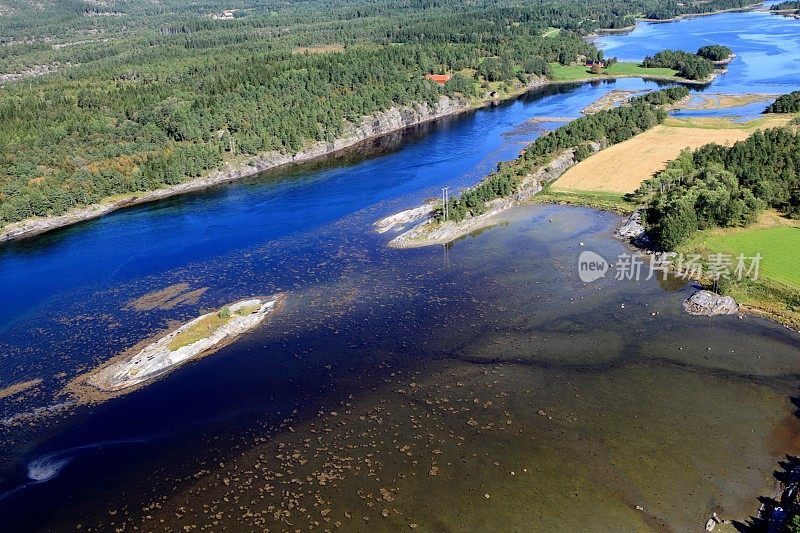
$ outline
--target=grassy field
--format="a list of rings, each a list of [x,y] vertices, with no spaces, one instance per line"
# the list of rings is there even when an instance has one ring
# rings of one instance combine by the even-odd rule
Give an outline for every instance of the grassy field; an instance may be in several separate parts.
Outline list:
[[[782,322],[796,329],[800,329],[800,247],[800,221],[787,219],[772,210],[763,214],[756,223],[746,228],[719,228],[697,232],[690,242],[682,246],[678,251],[687,254],[698,254],[706,258],[711,253],[731,254],[734,258],[740,254],[750,257],[760,254],[759,274],[757,280],[728,280],[722,284],[722,292],[731,296],[754,312]]]
[[[675,159],[684,148],[696,148],[712,142],[724,145],[730,145],[737,141],[745,139],[757,129],[786,124],[792,117],[788,115],[771,115],[740,124],[724,118],[698,118],[684,119],[668,118],[664,123],[630,139],[602,150],[569,169],[553,186],[553,192],[595,191],[622,194],[634,192],[641,183],[666,166],[669,161]]]
[[[676,75],[676,71],[671,69],[663,68],[644,68],[635,62],[618,62],[613,65],[600,74],[594,74],[584,65],[574,65],[564,66],[557,63],[551,63],[552,75],[553,79],[557,81],[569,81],[594,78],[599,79],[624,76],[630,77],[653,76],[679,79]]]
[[[706,247],[713,252],[740,254],[750,257],[760,254],[762,258],[760,266],[760,274],[768,278],[788,285],[796,289],[800,289],[800,228],[788,226],[760,229],[743,229],[726,234],[710,236],[703,241]]]

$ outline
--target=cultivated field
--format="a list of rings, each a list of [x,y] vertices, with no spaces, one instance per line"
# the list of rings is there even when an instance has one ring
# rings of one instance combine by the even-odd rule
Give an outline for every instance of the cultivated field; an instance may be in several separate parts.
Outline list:
[[[582,191],[598,191],[622,194],[635,191],[644,180],[650,178],[655,172],[664,168],[669,161],[675,159],[684,148],[696,148],[712,142],[724,145],[730,145],[749,136],[757,129],[785,125],[792,116],[770,115],[748,122],[739,124],[723,118],[701,118],[681,119],[669,118],[665,123],[623,142],[604,149],[572,167],[554,183],[553,190],[557,192]]]
[[[788,285],[796,289],[800,289],[800,269],[797,268],[800,263],[800,227],[783,226],[764,229],[743,229],[720,235],[713,235],[704,240],[703,244],[711,251],[736,255],[743,254],[748,257],[753,257],[757,254],[763,256],[760,265],[760,275],[765,277]]]

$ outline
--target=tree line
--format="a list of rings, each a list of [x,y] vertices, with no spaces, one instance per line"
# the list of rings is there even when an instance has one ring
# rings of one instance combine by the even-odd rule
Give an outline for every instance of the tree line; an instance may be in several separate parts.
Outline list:
[[[636,196],[646,204],[644,218],[648,234],[663,250],[673,250],[683,243],[697,230],[713,227],[741,226],[753,222],[764,209],[771,207],[790,217],[800,218],[800,134],[789,128],[774,128],[763,131],[759,130],[745,140],[726,147],[711,143],[694,151],[687,150],[637,190]]]
[[[240,160],[271,150],[292,154],[317,141],[331,141],[365,116],[393,107],[433,104],[446,95],[481,96],[491,82],[510,88],[550,74],[549,64],[602,59],[602,52],[581,38],[597,27],[622,27],[650,7],[670,4],[669,0],[537,0],[523,6],[509,0],[470,4],[454,0],[408,0],[275,2],[266,0],[201,0],[197,2],[128,0],[48,2],[35,8],[21,0],[6,0],[13,14],[0,20],[0,71],[17,72],[35,65],[58,64],[58,73],[10,84],[0,90],[0,225],[34,216],[56,215],[111,195],[149,190],[196,177],[235,157]],[[297,53],[296,47],[337,44],[344,51],[321,53]],[[444,88],[424,78],[427,73],[455,73]],[[237,9],[235,20],[221,21],[208,16],[224,9]],[[562,31],[547,37],[542,36],[552,26]],[[116,16],[93,16],[99,12]]]
[[[460,195],[450,198],[447,207],[447,221],[459,222],[486,212],[488,202],[496,199],[509,197],[516,193],[525,177],[545,165],[560,152],[567,149],[573,149],[574,156],[578,161],[591,154],[588,143],[597,142],[608,145],[624,141],[662,122],[667,117],[666,112],[652,103],[666,104],[674,102],[689,94],[685,87],[677,87],[650,93],[635,100],[631,104],[582,117],[541,136],[528,146],[516,160],[499,164],[496,170],[474,187],[464,190]],[[434,221],[443,222],[445,209],[440,205],[434,210]]]
[[[793,113],[800,112],[800,91],[795,91],[779,97],[771,104],[766,108],[765,113]]]
[[[706,58],[699,55],[679,50],[663,50],[652,56],[647,57],[642,61],[642,66],[648,68],[669,68],[677,71],[678,75],[684,78],[692,80],[703,80],[709,77],[714,70],[714,64]]]
[[[721,45],[707,45],[698,49],[697,54],[699,56],[714,62],[722,61],[730,57],[734,53],[729,47]]]
[[[645,103],[660,106],[672,104],[681,100],[689,95],[689,89],[684,86],[678,86],[658,91],[652,91],[639,96],[634,97],[630,99],[631,103]]]
[[[424,78],[424,74],[462,71],[488,74],[492,80],[524,84],[530,76],[541,75],[545,65],[566,55],[572,61],[594,49],[574,35],[568,33],[554,37],[529,36],[486,47],[472,44],[408,44],[401,46],[360,46],[329,54],[301,54],[280,50],[255,51],[243,46],[233,55],[228,47],[173,59],[168,53],[159,61],[118,65],[72,72],[8,86],[0,95],[0,224],[31,217],[61,214],[71,208],[95,202],[105,196],[147,190],[189,179],[218,166],[224,158],[250,156],[270,151],[293,154],[316,141],[330,141],[342,135],[348,124],[360,124],[361,118],[389,108],[423,104],[435,105],[443,95],[477,96],[476,79],[470,74],[457,75],[443,87]]]
[[[786,10],[800,10],[800,1],[796,0],[789,0],[791,1],[786,1],[774,4],[769,9],[777,11]]]

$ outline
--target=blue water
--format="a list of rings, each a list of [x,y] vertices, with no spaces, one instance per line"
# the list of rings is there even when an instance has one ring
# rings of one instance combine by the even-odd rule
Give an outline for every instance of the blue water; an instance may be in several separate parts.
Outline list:
[[[760,11],[741,13],[731,13],[686,19],[667,23],[641,23],[630,34],[605,36],[597,40],[595,44],[603,49],[608,57],[617,57],[621,60],[640,60],[663,49],[677,49],[694,52],[703,45],[720,44],[730,47],[738,57],[728,66],[728,72],[717,79],[712,86],[714,91],[733,93],[770,93],[781,94],[797,90],[800,85],[800,20],[788,18]]]
[[[3,300],[16,303],[0,308],[0,332],[16,322],[30,320],[30,311],[55,295],[86,295],[86,291],[177,268],[197,259],[205,259],[315,229],[365,207],[390,199],[407,196],[409,204],[435,192],[440,184],[465,185],[474,181],[500,160],[513,158],[522,145],[513,144],[533,138],[529,135],[507,140],[504,133],[530,117],[541,115],[572,116],[608,88],[583,88],[552,91],[425,128],[423,137],[412,135],[390,147],[387,153],[354,163],[311,170],[307,167],[268,174],[257,179],[127,210],[34,240],[0,248],[0,277],[3,281]],[[643,83],[633,82],[632,86],[645,87]]]
[[[656,89],[656,83],[628,79],[612,82],[547,88],[511,102],[415,129],[319,163],[285,169],[209,190],[117,212],[93,221],[0,248],[0,388],[33,377],[45,380],[23,403],[0,401],[0,418],[60,401],[57,392],[70,378],[177,321],[241,297],[289,290],[293,298],[285,319],[199,364],[188,366],[136,394],[99,406],[79,409],[39,429],[15,428],[2,436],[8,439],[0,458],[0,493],[29,483],[27,472],[41,457],[57,457],[66,475],[21,491],[32,517],[42,502],[77,489],[87,502],[95,491],[104,498],[103,483],[147,482],[147,469],[138,475],[138,466],[157,457],[165,464],[203,450],[187,449],[187,434],[220,426],[220,433],[233,433],[238,421],[264,417],[277,422],[291,410],[313,409],[313,399],[330,395],[339,398],[367,383],[358,380],[333,386],[331,365],[337,377],[375,369],[375,361],[358,359],[365,352],[416,353],[421,339],[439,336],[430,327],[444,316],[470,316],[473,299],[484,295],[483,283],[494,278],[493,269],[523,268],[508,250],[492,250],[492,232],[481,236],[477,259],[464,257],[474,244],[460,242],[464,272],[452,273],[447,249],[396,251],[385,248],[389,236],[375,236],[370,225],[381,217],[439,195],[443,185],[456,189],[475,183],[501,161],[513,159],[526,143],[557,123],[527,124],[534,117],[578,117],[582,108],[613,89]],[[712,16],[667,24],[644,24],[628,35],[602,38],[607,55],[635,60],[666,47],[693,50],[706,43],[727,44],[738,54],[729,71],[703,91],[784,93],[800,87],[800,21],[759,13]],[[133,311],[128,300],[179,282],[207,290],[198,303],[167,310]],[[558,250],[558,239],[533,239],[529,267],[535,271],[549,265],[551,252],[567,262],[573,251]],[[788,343],[779,328],[750,325],[739,328],[741,340],[761,349],[759,335],[771,337],[784,354]],[[599,230],[588,222],[594,215],[581,212],[575,234],[593,238],[612,224],[609,214],[598,217]],[[542,289],[559,323],[572,318],[564,296]],[[483,316],[459,325],[471,335],[488,327]],[[451,303],[439,308],[426,298],[431,286]],[[98,466],[98,479],[83,477],[77,462]],[[106,449],[94,443],[131,441],[151,443]],[[508,281],[512,295],[525,295],[534,282],[517,287]],[[617,316],[605,310],[602,322],[613,328]],[[80,458],[61,457],[63,450],[83,449]],[[689,335],[689,321],[682,321],[675,337]],[[396,366],[418,362],[410,355],[401,362],[387,357]],[[564,279],[533,275],[560,287]],[[455,287],[475,282],[464,294]],[[757,106],[748,106],[742,113],[758,113]],[[501,306],[508,294],[489,302]],[[348,330],[337,321],[347,315]],[[226,357],[238,364],[225,367]]]

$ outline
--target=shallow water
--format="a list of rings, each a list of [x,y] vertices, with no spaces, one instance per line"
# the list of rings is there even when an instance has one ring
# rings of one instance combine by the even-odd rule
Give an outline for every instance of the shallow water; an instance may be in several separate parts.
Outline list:
[[[657,87],[638,79],[552,88],[503,105],[417,129],[326,162],[270,173],[244,182],[136,208],[0,250],[0,276],[7,305],[0,308],[0,386],[42,377],[43,385],[0,403],[0,418],[61,402],[56,393],[70,378],[175,322],[242,297],[288,291],[287,309],[268,324],[211,357],[186,366],[138,392],[100,405],[76,408],[4,429],[0,481],[0,516],[6,528],[20,530],[146,522],[150,528],[201,523],[257,528],[264,522],[238,508],[265,511],[265,521],[301,525],[338,520],[352,528],[384,529],[416,523],[423,529],[529,529],[533,516],[543,528],[688,528],[701,524],[712,510],[740,519],[757,508],[756,495],[767,492],[778,460],[799,445],[789,397],[796,396],[799,337],[775,324],[752,318],[697,319],[682,314],[680,304],[693,290],[673,281],[580,283],[575,271],[578,253],[589,248],[612,260],[626,249],[609,235],[619,217],[591,210],[552,206],[520,207],[503,216],[496,226],[442,248],[392,251],[370,227],[376,219],[440,193],[440,187],[472,184],[552,124],[528,124],[531,118],[572,116],[611,89]],[[166,309],[138,309],[130,300],[178,283],[206,290],[197,301]],[[28,472],[59,463],[55,478],[32,485]],[[277,449],[280,443],[300,449],[300,459]],[[321,485],[320,471],[342,477]],[[298,492],[295,499],[266,485]],[[273,513],[291,505],[290,518]],[[376,500],[382,487],[394,496]]]
[[[727,517],[743,517],[757,505],[754,496],[768,489],[776,462],[800,443],[779,436],[798,433],[789,398],[796,391],[798,336],[776,325],[756,318],[697,319],[682,313],[681,304],[692,288],[665,291],[656,279],[636,283],[607,279],[584,285],[576,275],[577,254],[588,248],[610,259],[627,249],[610,235],[619,217],[582,208],[535,206],[513,209],[493,228],[460,241],[445,253],[441,248],[407,251],[383,249],[332,283],[293,293],[285,312],[257,333],[136,393],[63,420],[51,445],[51,457],[70,461],[55,480],[27,488],[15,501],[19,524],[49,526],[79,522],[102,525],[165,519],[171,525],[201,524],[258,527],[262,522],[238,509],[285,509],[292,526],[303,527],[327,517],[349,523],[345,513],[380,530],[414,522],[425,528],[498,527],[522,531],[535,515],[544,529],[561,527],[646,528],[667,524],[678,530],[691,527],[714,509]],[[74,450],[78,431],[82,440],[117,439],[120,443]],[[46,520],[26,505],[46,501],[51,507]],[[78,485],[82,490],[66,502],[58,497]],[[145,437],[136,445],[123,443],[125,434]],[[381,489],[390,490],[392,500],[375,500]],[[140,510],[159,500],[163,509]]]

